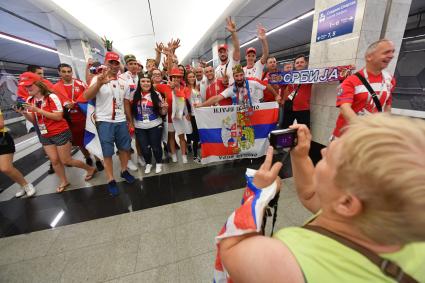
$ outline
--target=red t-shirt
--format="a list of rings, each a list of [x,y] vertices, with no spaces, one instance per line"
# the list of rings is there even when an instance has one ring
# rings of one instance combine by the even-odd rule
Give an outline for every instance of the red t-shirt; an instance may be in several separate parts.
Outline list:
[[[206,100],[207,100],[212,97],[218,95],[226,89],[222,82],[222,79],[217,79],[212,83],[207,82],[206,93]],[[232,105],[232,101],[231,98],[227,98],[220,101],[219,104],[220,106],[231,105]]]
[[[266,102],[272,102],[276,100],[272,92],[266,88],[263,92],[264,96],[263,97],[263,101]],[[272,85],[270,84],[279,95],[283,96],[284,90],[286,86],[287,85],[282,85],[274,84]],[[268,84],[268,80],[269,76],[268,77],[269,72],[266,72],[265,74],[264,72],[262,77],[265,84]]]
[[[357,115],[364,115],[378,112],[375,104],[370,94],[367,89],[356,75],[351,75],[343,81],[339,88],[337,96],[336,106],[338,107],[345,103],[350,103],[353,110]],[[392,102],[392,94],[396,83],[394,78],[386,72],[377,75],[367,72],[366,77],[363,68],[360,72],[368,81],[371,86],[378,96],[383,110],[384,111],[386,105],[391,106]],[[340,112],[337,119],[336,126],[333,133],[334,136],[338,137],[342,134],[340,130],[348,124]]]
[[[312,84],[301,84],[301,85],[294,99],[293,100],[293,111],[301,111],[310,110],[310,106],[311,92]],[[287,90],[287,94],[284,98],[286,102],[288,99],[289,94],[291,94],[298,86],[298,84],[290,84],[286,86]]]
[[[81,122],[87,120],[84,114],[79,107],[77,103],[78,102],[84,101],[83,93],[87,89],[87,85],[83,82],[77,79],[73,79],[73,84],[65,85],[63,81],[61,80],[53,86],[57,89],[62,90],[67,95],[67,99],[72,102],[75,103],[74,106],[70,111],[71,122]]]
[[[47,118],[39,113],[32,113],[34,117],[35,122],[39,125],[45,124],[47,130],[47,134],[43,134],[44,137],[51,137],[61,133],[69,129],[68,124],[65,119],[62,118],[60,121],[57,121]],[[48,97],[45,97],[38,101],[35,97],[28,97],[27,103],[42,109],[42,110],[54,113],[57,112],[63,112],[62,104],[60,100],[56,94],[51,93]]]
[[[173,89],[167,84],[157,84],[155,88],[159,92],[165,95],[168,106],[168,122],[172,124],[172,113]],[[178,89],[175,89],[175,92],[176,96],[180,97],[184,97],[186,98],[190,96],[191,90],[186,87],[182,88],[182,87]]]

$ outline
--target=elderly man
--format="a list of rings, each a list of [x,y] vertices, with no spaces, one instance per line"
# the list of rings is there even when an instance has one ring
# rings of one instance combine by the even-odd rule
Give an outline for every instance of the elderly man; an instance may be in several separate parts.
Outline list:
[[[394,78],[385,70],[394,57],[394,45],[390,40],[382,39],[371,44],[367,49],[365,55],[366,66],[357,73],[345,79],[339,89],[337,97],[337,105],[340,109],[340,111],[333,134],[334,138],[342,135],[342,129],[353,119],[358,115],[362,115],[379,112],[391,112],[392,94],[396,83]],[[367,83],[376,94],[376,99],[373,98],[373,94],[368,90]],[[361,77],[365,82],[361,82]]]
[[[381,114],[376,114],[369,117],[353,118],[346,133],[322,151],[323,158],[315,168],[308,155],[311,139],[307,126],[298,124],[291,127],[297,130],[298,144],[291,151],[291,161],[295,185],[300,202],[316,216],[306,226],[281,229],[271,238],[258,235],[262,225],[261,220],[267,205],[281,187],[278,174],[282,165],[279,161],[272,166],[273,148],[269,148],[265,162],[248,182],[243,204],[228,220],[218,237],[219,257],[216,263],[215,282],[227,282],[229,275],[233,282],[291,282],[295,283],[338,282],[425,282],[425,216],[423,212],[425,207],[425,159],[417,156],[425,156],[425,121]]]

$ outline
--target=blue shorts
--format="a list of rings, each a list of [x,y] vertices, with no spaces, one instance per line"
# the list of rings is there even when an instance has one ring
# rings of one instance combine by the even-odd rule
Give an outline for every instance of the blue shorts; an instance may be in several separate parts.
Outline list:
[[[100,141],[104,157],[109,157],[113,156],[114,152],[114,142],[119,150],[129,151],[131,147],[131,138],[127,126],[127,122],[121,122],[117,123],[105,122],[101,121],[96,123]]]

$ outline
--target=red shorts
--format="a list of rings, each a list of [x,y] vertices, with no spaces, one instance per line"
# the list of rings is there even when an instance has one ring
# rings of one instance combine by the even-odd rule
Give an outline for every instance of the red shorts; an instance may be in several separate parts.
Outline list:
[[[70,127],[72,134],[72,145],[82,147],[84,147],[84,141],[85,123],[87,122],[83,121],[72,121]]]

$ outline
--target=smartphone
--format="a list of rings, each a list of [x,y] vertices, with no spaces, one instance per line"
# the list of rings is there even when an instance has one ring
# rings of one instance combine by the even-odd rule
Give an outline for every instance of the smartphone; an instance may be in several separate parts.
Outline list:
[[[270,145],[274,147],[276,149],[287,148],[291,148],[297,145],[297,130],[295,129],[287,129],[275,130],[270,132],[269,137]]]

